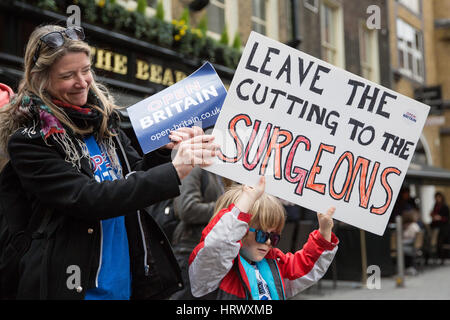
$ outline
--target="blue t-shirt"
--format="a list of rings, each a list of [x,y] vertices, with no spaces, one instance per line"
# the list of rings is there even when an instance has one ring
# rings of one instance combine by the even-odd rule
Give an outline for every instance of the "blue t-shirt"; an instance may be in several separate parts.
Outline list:
[[[99,266],[99,270],[96,280],[96,287],[87,291],[85,297],[86,300],[129,300],[131,295],[131,278],[130,263],[128,241],[125,225],[125,219],[123,215],[118,217],[101,221],[101,254]],[[112,181],[117,179],[116,173],[111,166],[107,155],[101,152],[99,147],[94,137],[90,136],[84,140],[89,151],[91,161],[93,165],[95,179],[99,182],[108,180]],[[99,206],[103,205],[99,202]]]
[[[255,271],[255,273],[257,284],[259,296],[259,300],[272,300],[270,293],[270,290],[267,283],[261,274],[256,264],[252,264],[253,267]]]

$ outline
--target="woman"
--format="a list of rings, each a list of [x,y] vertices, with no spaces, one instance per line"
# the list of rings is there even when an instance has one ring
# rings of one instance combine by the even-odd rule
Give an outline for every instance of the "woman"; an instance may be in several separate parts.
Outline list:
[[[440,192],[436,192],[435,195],[435,203],[433,207],[433,209],[430,214],[432,218],[431,227],[434,228],[438,228],[443,225],[447,224],[449,219],[449,209],[446,203],[444,195]]]
[[[430,213],[432,220],[430,225],[432,234],[432,243],[436,243],[437,258],[441,259],[441,264],[444,264],[447,257],[444,246],[448,241],[449,235],[449,222],[450,212],[444,196],[442,192],[435,192],[435,203],[432,212]]]
[[[171,143],[141,159],[118,126],[117,108],[107,90],[96,82],[92,73],[90,48],[84,41],[83,28],[48,25],[36,29],[31,35],[26,49],[24,61],[24,76],[15,99],[1,110],[0,123],[0,145],[8,154],[10,161],[7,167],[20,182],[24,190],[23,201],[30,203],[31,216],[47,220],[44,236],[34,237],[30,247],[20,261],[17,299],[126,299],[165,298],[177,290],[181,279],[172,253],[163,235],[149,215],[140,209],[159,201],[178,196],[180,182],[192,169],[195,164],[202,166],[209,165],[217,150],[212,136],[204,135],[200,128],[182,129],[171,134]],[[178,150],[172,162],[170,156],[172,147]]]

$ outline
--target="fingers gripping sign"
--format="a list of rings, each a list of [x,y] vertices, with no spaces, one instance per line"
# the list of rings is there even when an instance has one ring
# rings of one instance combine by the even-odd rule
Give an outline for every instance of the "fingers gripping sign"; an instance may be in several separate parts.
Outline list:
[[[195,135],[188,139],[180,142],[177,147],[177,152],[172,162],[181,180],[182,179],[189,174],[193,167],[197,165],[201,167],[205,167],[210,165],[213,163],[213,159],[216,155],[218,149],[218,145],[214,143],[214,136],[202,134],[200,135]]]
[[[175,131],[171,131],[169,138],[172,139],[170,143],[164,146],[165,148],[172,149],[177,149],[180,143],[189,139],[195,136],[203,135],[204,133],[203,129],[197,126],[195,126],[188,128],[189,127],[184,127],[180,128]]]

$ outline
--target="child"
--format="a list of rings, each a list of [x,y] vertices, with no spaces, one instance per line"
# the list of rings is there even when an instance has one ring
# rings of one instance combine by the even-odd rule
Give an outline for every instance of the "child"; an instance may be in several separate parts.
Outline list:
[[[232,188],[219,198],[216,205],[216,213],[203,231],[201,240],[192,253],[189,260],[189,272],[192,294],[196,297],[211,299],[232,299],[279,300],[293,296],[315,283],[324,275],[333,259],[337,249],[338,240],[332,232],[334,208],[330,208],[325,215],[318,213],[319,229],[312,232],[303,248],[295,253],[285,254],[278,249],[274,248],[279,241],[285,218],[284,210],[280,202],[274,197],[264,193],[265,180],[262,176],[258,184],[254,188],[247,186],[237,186]]]

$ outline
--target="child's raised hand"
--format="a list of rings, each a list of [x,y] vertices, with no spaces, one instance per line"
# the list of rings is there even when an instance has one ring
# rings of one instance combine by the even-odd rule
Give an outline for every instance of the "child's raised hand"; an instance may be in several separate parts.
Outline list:
[[[332,229],[334,225],[333,218],[332,218],[335,211],[335,207],[330,207],[325,214],[324,214],[317,212],[317,216],[319,224],[319,231],[324,238],[328,241],[331,241],[331,235]]]
[[[265,187],[265,176],[261,176],[259,180],[257,185],[253,187],[246,185],[244,187],[244,193],[249,194],[247,195],[255,201],[264,193]]]
[[[237,201],[235,205],[243,212],[247,212],[248,213],[251,208],[256,200],[259,199],[264,192],[265,190],[265,177],[261,176],[257,185],[253,187],[246,185],[243,187],[243,191],[241,195]]]

